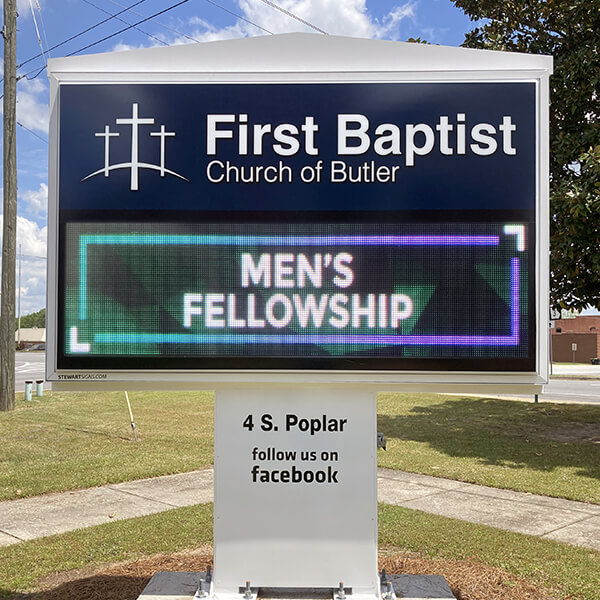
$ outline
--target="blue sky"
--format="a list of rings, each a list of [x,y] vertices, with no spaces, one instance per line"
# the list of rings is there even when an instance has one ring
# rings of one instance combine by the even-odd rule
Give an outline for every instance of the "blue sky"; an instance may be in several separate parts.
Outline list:
[[[48,81],[44,70],[45,58],[88,53],[93,53],[269,34],[312,30],[300,22],[268,5],[264,0],[188,0],[133,29],[118,34],[123,29],[173,6],[182,0],[19,0],[17,64],[25,63],[18,72],[24,76],[18,84],[17,133],[18,157],[18,240],[23,254],[22,265],[21,298],[22,315],[45,307],[45,273],[47,202]],[[465,33],[474,26],[450,0],[412,0],[399,2],[384,0],[275,0],[278,5],[322,30],[332,34],[403,41],[410,37],[420,37],[436,44],[455,46],[462,44]],[[78,36],[52,51],[47,50],[73,36]],[[134,7],[115,18],[108,18],[130,6]],[[77,35],[89,28],[88,33]]]

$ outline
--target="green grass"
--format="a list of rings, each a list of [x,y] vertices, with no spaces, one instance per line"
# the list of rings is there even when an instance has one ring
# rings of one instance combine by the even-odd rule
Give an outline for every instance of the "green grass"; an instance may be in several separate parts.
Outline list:
[[[600,503],[600,444],[581,440],[578,434],[600,426],[600,406],[541,404],[433,395],[381,394],[378,403],[378,429],[387,435],[388,451],[379,453],[380,466],[441,476],[482,484]],[[192,470],[212,464],[213,428],[213,395],[206,393],[135,393],[130,396],[141,441],[134,443],[123,393],[53,393],[36,402],[25,403],[20,395],[15,412],[0,414],[0,498],[4,499]],[[432,558],[464,559],[475,557],[480,561],[571,596],[575,600],[597,600],[600,587],[600,552],[382,504],[379,513],[381,548],[388,551],[410,550]],[[117,522],[0,548],[0,599],[20,590],[34,589],[39,578],[57,572],[192,548],[212,541],[212,505],[197,505],[146,517]]]
[[[478,561],[490,566],[501,568],[532,583],[560,591],[564,598],[575,600],[597,600],[600,587],[600,552],[535,537],[464,522],[393,506],[381,505],[379,513],[379,547],[388,550],[407,549],[429,557],[461,560],[474,558]]]
[[[119,521],[4,547],[0,547],[0,598],[8,597],[16,591],[34,588],[37,580],[50,574],[113,562],[124,561],[159,553],[169,553],[206,544],[212,544],[212,504],[202,504],[139,518]]]
[[[600,436],[600,406],[549,404],[422,394],[380,394],[378,404],[378,429],[387,436],[388,450],[379,452],[379,466],[451,478],[485,485],[591,502],[600,503],[600,444],[580,439],[592,429]],[[20,394],[15,411],[0,414],[0,500],[93,486],[198,469],[213,464],[213,395],[209,393],[138,393],[130,394],[140,441],[133,441],[124,393],[54,393],[43,397],[40,402],[24,402]]]
[[[477,558],[482,564],[502,568],[516,576],[524,578],[535,584],[558,590],[566,598],[570,593],[573,600],[597,600],[600,587],[600,553],[543,539],[512,533],[392,506],[380,505],[379,512],[380,548],[390,552],[409,550],[430,558],[443,558],[459,560]],[[35,590],[37,580],[47,575],[73,569],[138,558],[157,553],[172,553],[212,542],[212,505],[196,505],[146,517],[111,523],[6,547],[0,549],[0,599],[19,591]]]
[[[443,477],[490,486],[596,503],[600,503],[600,444],[582,440],[591,428],[600,437],[600,407],[587,405],[537,404],[495,399],[486,399],[420,394],[380,394],[378,405],[378,430],[384,432],[388,441],[387,452],[379,452],[379,466]]]
[[[134,442],[124,393],[48,393],[38,402],[25,402],[19,393],[14,411],[0,415],[0,500],[36,495],[53,491],[69,490],[193,470],[211,465],[213,461],[213,395],[209,393],[131,393],[130,398],[140,442]]]

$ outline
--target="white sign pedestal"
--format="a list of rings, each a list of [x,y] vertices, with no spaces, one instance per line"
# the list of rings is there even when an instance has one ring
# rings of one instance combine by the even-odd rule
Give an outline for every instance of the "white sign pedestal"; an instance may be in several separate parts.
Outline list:
[[[218,598],[234,595],[240,599],[239,589],[249,580],[253,588],[337,588],[340,582],[355,595],[379,597],[377,564],[376,393],[368,390],[348,388],[318,388],[307,386],[272,386],[265,388],[233,388],[217,391],[215,401],[215,510],[214,522],[215,564],[213,591]]]

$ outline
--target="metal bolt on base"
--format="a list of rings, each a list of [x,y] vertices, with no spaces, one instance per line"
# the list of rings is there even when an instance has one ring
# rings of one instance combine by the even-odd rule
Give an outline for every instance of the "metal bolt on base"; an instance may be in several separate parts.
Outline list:
[[[245,600],[252,600],[253,596],[249,579],[247,582],[246,580],[246,585],[243,597],[244,599]]]
[[[336,596],[336,600],[345,600],[346,597],[344,589],[343,582],[340,581]]]
[[[205,579],[201,578],[199,581],[199,583],[198,587],[194,596],[194,600],[202,599],[207,597],[208,595],[204,588]]]
[[[395,600],[395,594],[392,586],[392,582],[387,580],[386,585],[386,590],[384,594],[383,595],[383,599],[386,600]]]

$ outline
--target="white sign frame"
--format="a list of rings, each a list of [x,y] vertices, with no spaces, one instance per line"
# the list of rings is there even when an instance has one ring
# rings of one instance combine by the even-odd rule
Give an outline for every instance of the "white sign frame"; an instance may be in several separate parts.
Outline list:
[[[50,59],[48,69],[50,81],[49,192],[47,316],[48,335],[46,376],[56,390],[214,389],[236,383],[258,384],[295,382],[364,385],[382,390],[469,392],[539,393],[542,384],[547,383],[549,346],[546,332],[549,288],[549,158],[549,77],[552,71],[552,57],[314,35],[310,34],[287,34],[276,36],[77,57]],[[139,83],[167,84],[172,83],[322,83],[393,82],[533,82],[536,86],[536,184],[536,281],[537,315],[535,336],[537,351],[535,372],[361,371],[242,371],[236,370],[202,371],[138,371],[132,370],[92,371],[58,370],[55,344],[58,318],[58,218],[57,209],[58,195],[59,85]]]

